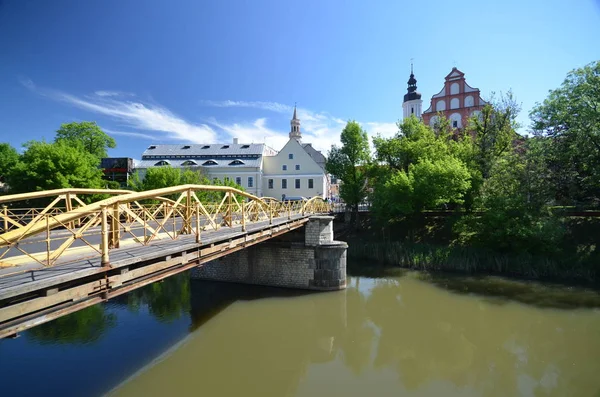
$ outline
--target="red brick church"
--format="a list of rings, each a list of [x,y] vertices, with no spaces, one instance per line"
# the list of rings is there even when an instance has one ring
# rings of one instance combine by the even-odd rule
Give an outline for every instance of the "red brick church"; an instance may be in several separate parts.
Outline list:
[[[432,96],[429,108],[424,111],[421,116],[424,123],[433,126],[438,117],[436,112],[442,112],[450,120],[451,124],[454,128],[462,128],[467,125],[468,118],[479,113],[486,103],[480,96],[480,89],[471,87],[467,84],[463,72],[454,67],[450,73],[445,78],[445,84],[441,91]]]

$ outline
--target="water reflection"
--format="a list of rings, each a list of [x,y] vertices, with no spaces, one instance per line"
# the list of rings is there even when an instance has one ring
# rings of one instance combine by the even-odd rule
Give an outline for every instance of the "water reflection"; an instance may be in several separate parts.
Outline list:
[[[235,302],[216,284],[192,283],[192,322],[197,331],[184,345],[117,391],[116,395],[163,395],[175,391],[180,395],[230,395],[285,396],[333,394],[364,395],[364,385],[376,383],[375,395],[392,395],[401,392],[424,392],[442,395],[462,394],[493,396],[545,394],[550,396],[593,395],[600,389],[596,374],[600,368],[596,358],[600,352],[600,317],[597,311],[542,310],[519,304],[491,305],[483,297],[459,295],[434,287],[414,277],[381,279],[351,278],[347,291],[289,297],[271,292],[269,298],[257,300],[251,289],[240,293]],[[209,311],[205,303],[219,297],[225,310]]]

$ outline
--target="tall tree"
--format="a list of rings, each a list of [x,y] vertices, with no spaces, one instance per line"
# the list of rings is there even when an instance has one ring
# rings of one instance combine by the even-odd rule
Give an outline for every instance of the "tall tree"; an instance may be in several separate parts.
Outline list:
[[[85,122],[73,122],[61,125],[60,129],[56,133],[55,142],[62,142],[71,146],[78,146],[98,158],[107,157],[107,149],[116,147],[116,143],[114,139],[101,130],[101,128],[94,122],[83,121]]]
[[[0,182],[4,181],[5,177],[13,167],[15,167],[19,159],[19,156],[17,152],[10,144],[6,143],[0,143]]]
[[[333,145],[329,153],[326,168],[327,171],[341,180],[340,192],[340,196],[345,202],[352,209],[351,222],[354,223],[357,217],[359,203],[364,200],[367,194],[367,174],[370,161],[369,143],[367,134],[356,121],[349,121],[345,127],[341,134],[341,147]]]
[[[85,151],[80,146],[72,147],[61,142],[55,143],[49,143],[41,141],[31,141],[24,145],[26,149],[17,165],[10,170],[6,179],[11,191],[15,193],[29,192],[72,187],[89,188],[100,188],[104,186],[98,158]]]
[[[546,147],[547,160],[556,194],[557,201],[565,203],[575,203],[582,202],[600,204],[600,133],[600,61],[596,61],[570,72],[560,87],[551,91],[543,103],[537,105],[530,113],[533,131],[538,137],[546,138],[552,143]]]

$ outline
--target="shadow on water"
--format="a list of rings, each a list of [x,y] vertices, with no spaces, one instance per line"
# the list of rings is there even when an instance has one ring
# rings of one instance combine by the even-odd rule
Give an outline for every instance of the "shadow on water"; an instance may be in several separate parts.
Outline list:
[[[596,288],[587,288],[579,286],[570,286],[546,282],[512,279],[497,276],[477,275],[467,275],[454,273],[430,272],[423,272],[395,267],[379,265],[367,265],[358,263],[348,268],[348,272],[354,276],[374,278],[401,277],[411,276],[440,288],[459,294],[466,295],[471,294],[481,296],[489,303],[500,305],[512,302],[518,302],[541,308],[571,309],[584,308],[600,308],[600,290]]]
[[[191,296],[191,307],[190,314],[192,322],[190,327],[190,331],[194,331],[224,310],[233,303],[240,301],[248,301],[261,299],[305,296],[316,293],[311,291],[272,287],[265,287],[253,285],[229,283],[225,282],[198,280],[190,280]]]

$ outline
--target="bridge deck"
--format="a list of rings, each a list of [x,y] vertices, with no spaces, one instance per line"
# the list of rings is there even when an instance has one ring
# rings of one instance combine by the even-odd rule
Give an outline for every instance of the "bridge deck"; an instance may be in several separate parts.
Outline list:
[[[196,243],[194,235],[181,236],[175,240],[156,240],[147,245],[132,245],[125,247],[110,250],[110,259],[111,269],[124,268],[138,263],[181,253],[186,251],[202,249],[213,245],[274,228],[309,217],[300,215],[292,215],[289,220],[288,217],[274,218],[272,224],[267,221],[246,224],[246,232],[241,231],[241,226],[233,227],[223,227],[217,230],[205,231],[201,233],[201,243]],[[57,285],[105,272],[107,267],[101,267],[101,259],[98,255],[93,257],[70,258],[70,263],[44,268],[30,269],[18,272],[13,267],[0,270],[0,301],[35,291],[51,288]]]

